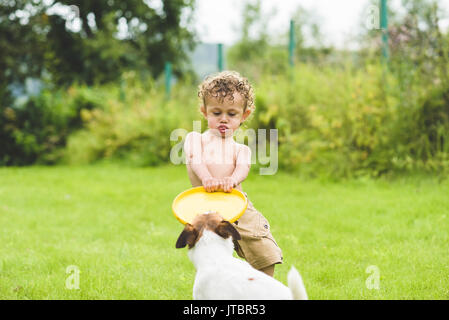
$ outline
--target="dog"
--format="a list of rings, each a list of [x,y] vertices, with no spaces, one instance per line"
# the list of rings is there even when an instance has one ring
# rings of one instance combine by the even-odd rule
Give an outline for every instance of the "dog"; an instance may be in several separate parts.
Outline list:
[[[240,234],[229,221],[224,220],[218,213],[207,213],[196,216],[191,224],[186,224],[184,229],[179,236],[176,243],[176,248],[189,247],[188,255],[196,270],[196,274],[193,289],[193,300],[200,300],[308,300],[307,294],[301,276],[293,266],[288,274],[288,287],[275,279],[254,268],[247,262],[233,257],[234,246],[233,241],[241,240]]]

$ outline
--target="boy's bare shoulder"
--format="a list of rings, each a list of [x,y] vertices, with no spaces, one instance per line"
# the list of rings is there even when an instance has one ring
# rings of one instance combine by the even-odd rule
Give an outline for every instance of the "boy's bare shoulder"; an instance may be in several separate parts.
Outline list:
[[[203,132],[203,133],[195,131],[190,131],[192,132],[188,132],[185,138],[186,142],[188,140],[202,140],[204,141],[209,139],[211,137],[206,133],[208,132]]]
[[[246,145],[242,143],[239,143],[235,141],[235,145],[237,146],[237,150],[240,151],[247,152],[251,152],[251,149]]]
[[[189,139],[201,137],[203,135],[199,132],[195,131],[190,131],[192,132],[188,132],[185,138],[186,140]]]
[[[236,164],[244,164],[246,165],[251,166],[251,148],[246,145],[241,143],[235,142],[237,146],[236,151]]]
[[[202,138],[202,134],[200,132],[194,131],[192,131],[186,134],[184,141],[185,145],[190,145],[195,142],[201,142]]]

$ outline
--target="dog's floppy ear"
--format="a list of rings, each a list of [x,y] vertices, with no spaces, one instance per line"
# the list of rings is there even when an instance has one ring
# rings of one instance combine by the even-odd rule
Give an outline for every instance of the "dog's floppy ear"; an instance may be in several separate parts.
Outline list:
[[[215,231],[217,234],[226,239],[231,235],[233,240],[241,240],[241,237],[239,233],[235,228],[229,221],[224,220],[220,222]]]
[[[176,244],[176,248],[183,248],[187,245],[188,245],[190,249],[194,245],[198,235],[198,231],[190,224],[187,223],[184,229],[178,238]]]

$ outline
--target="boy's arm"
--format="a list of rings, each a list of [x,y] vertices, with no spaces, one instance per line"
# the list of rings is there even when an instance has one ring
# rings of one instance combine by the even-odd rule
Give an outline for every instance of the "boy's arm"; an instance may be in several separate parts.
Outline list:
[[[247,177],[251,166],[251,150],[248,146],[244,145],[241,145],[240,149],[237,156],[236,162],[236,166],[232,175],[231,174],[231,179],[233,179],[234,180],[235,186],[239,184],[244,181]]]
[[[223,185],[223,192],[231,192],[233,187],[235,187],[245,180],[248,175],[251,165],[251,149],[245,145],[241,145],[237,155],[236,166],[231,176],[224,178]]]
[[[184,150],[186,158],[186,164],[190,166],[190,167],[201,181],[203,182],[207,179],[213,178],[209,171],[207,167],[202,161],[202,149],[201,134],[197,132],[191,132],[186,135],[184,146]]]
[[[209,171],[206,165],[202,160],[202,149],[201,134],[197,132],[190,132],[186,137],[184,148],[185,153],[186,157],[186,163],[193,171],[200,180],[204,188],[207,192],[211,192],[218,191],[221,186],[221,181],[218,179],[213,177]]]

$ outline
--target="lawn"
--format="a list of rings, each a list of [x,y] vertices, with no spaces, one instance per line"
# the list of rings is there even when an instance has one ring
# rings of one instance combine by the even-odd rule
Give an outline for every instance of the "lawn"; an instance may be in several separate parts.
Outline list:
[[[175,249],[175,242],[183,227],[171,213],[171,202],[177,194],[190,186],[184,167],[135,168],[114,166],[91,166],[87,167],[48,167],[0,168],[0,299],[191,299],[195,271],[187,256],[187,249]],[[277,266],[275,277],[284,283],[290,266],[294,265],[302,274],[310,299],[449,299],[449,182],[430,177],[412,177],[389,180],[362,179],[338,182],[303,180],[290,174],[278,173],[273,176],[261,176],[252,172],[242,186],[254,204],[270,221],[273,234],[284,253],[284,264]],[[78,290],[73,280],[79,277]],[[378,282],[378,289],[371,287]]]

